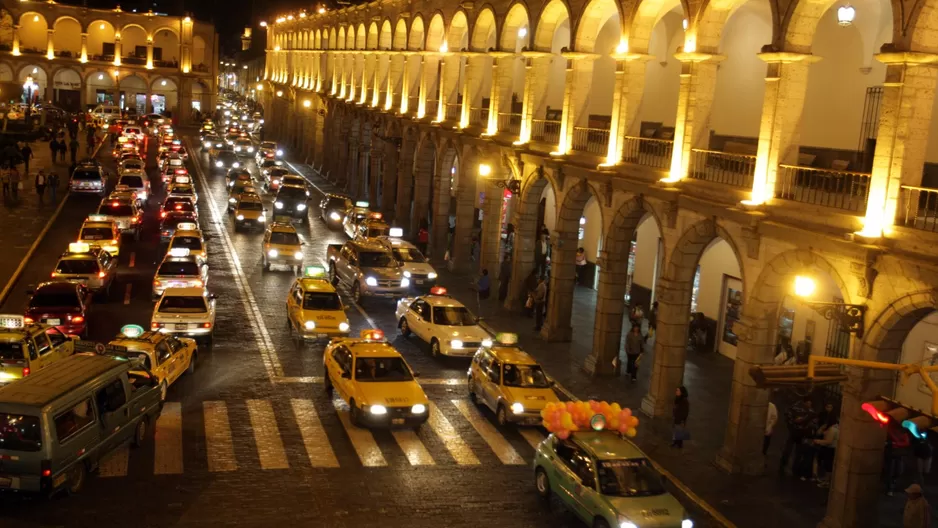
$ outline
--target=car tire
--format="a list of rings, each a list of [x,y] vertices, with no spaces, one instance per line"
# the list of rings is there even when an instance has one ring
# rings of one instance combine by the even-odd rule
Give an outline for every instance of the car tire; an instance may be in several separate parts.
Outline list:
[[[500,427],[504,427],[508,425],[509,421],[507,417],[507,409],[503,404],[499,404],[497,408],[496,415],[496,421]]]
[[[356,402],[353,399],[349,401],[350,413],[350,419],[351,423],[357,427],[361,427],[361,410],[357,406]]]
[[[146,441],[150,433],[149,422],[149,418],[145,415],[137,424],[134,431],[134,435],[132,441],[132,446],[139,449]]]
[[[535,470],[535,488],[540,498],[544,500],[549,500],[551,496],[551,488],[549,478],[546,472],[543,468],[539,467]]]
[[[353,300],[357,305],[362,306],[363,302],[363,297],[361,293],[361,288],[359,283],[355,282],[352,287],[352,296]]]
[[[470,375],[467,382],[467,389],[470,401],[477,406],[479,405],[479,400],[475,392],[474,381]]]
[[[442,354],[441,355],[440,345],[439,341],[435,338],[431,342],[431,355],[435,358],[439,358]]]
[[[399,324],[399,328],[402,336],[406,338],[411,335],[411,331],[405,318],[401,317]]]
[[[160,400],[161,402],[165,401],[167,396],[168,390],[168,386],[165,380],[160,384]]]
[[[66,482],[66,489],[69,494],[77,494],[83,489],[87,476],[87,468],[84,461],[77,461],[67,473]]]
[[[186,371],[186,374],[193,375],[196,369],[196,365],[198,357],[197,350],[195,350],[191,356],[189,365]]]

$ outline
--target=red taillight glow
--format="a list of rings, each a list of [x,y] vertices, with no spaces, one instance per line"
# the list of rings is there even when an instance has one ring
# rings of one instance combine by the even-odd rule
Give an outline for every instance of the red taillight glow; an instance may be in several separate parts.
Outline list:
[[[83,323],[85,319],[84,317],[79,315],[80,316],[75,316],[71,318],[71,322],[74,323]]]
[[[28,317],[24,317],[24,323],[29,324],[31,324],[35,322],[33,318],[26,316]]]
[[[100,278],[104,278],[106,276],[105,272],[101,271],[98,273],[98,277]]]
[[[41,471],[41,476],[46,477],[51,476],[51,460],[42,460],[40,465]]]
[[[43,477],[47,477],[51,476],[51,469],[43,469],[42,471],[42,475]]]
[[[131,219],[131,223],[135,224],[138,223],[138,218],[136,217],[132,217]]]
[[[160,218],[165,218],[167,214],[166,212],[161,212],[160,216],[162,217]]]
[[[202,328],[208,329],[211,328],[212,324],[208,322],[202,324]]]
[[[120,205],[118,201],[113,201],[111,205],[113,207],[118,207]]]
[[[54,278],[58,275],[57,274],[56,272],[52,272],[51,275],[52,278]]]
[[[151,323],[151,329],[153,330],[157,330],[163,327],[164,325],[161,323],[160,323],[155,322]]]
[[[22,370],[22,375],[23,377],[27,377],[30,373],[31,372],[29,367],[24,367]]]

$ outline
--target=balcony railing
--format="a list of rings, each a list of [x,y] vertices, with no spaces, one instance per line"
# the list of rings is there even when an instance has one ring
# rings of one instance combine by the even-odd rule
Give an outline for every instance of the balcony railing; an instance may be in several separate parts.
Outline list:
[[[521,126],[522,116],[521,114],[507,113],[500,113],[498,117],[498,132],[505,132],[514,135],[519,135]]]
[[[865,173],[785,165],[780,165],[775,192],[776,198],[856,212],[865,210],[869,189],[870,173]]]
[[[430,117],[432,120],[436,120],[437,116],[439,100],[427,100],[425,107],[425,115]]]
[[[488,114],[488,108],[482,107],[471,107],[469,115],[469,124],[476,126],[483,126],[487,124]]]
[[[933,189],[902,185],[901,190],[901,195],[905,208],[904,214],[900,216],[899,220],[903,226],[927,231],[938,232],[938,189]]]
[[[673,145],[673,140],[635,137],[626,135],[623,139],[623,162],[632,163],[649,167],[661,169],[666,169],[670,167]]]
[[[692,149],[692,155],[689,176],[695,179],[734,186],[742,188],[752,188],[756,159],[756,155],[740,154],[698,149]]]
[[[609,130],[598,128],[574,127],[574,131],[572,148],[574,150],[603,155],[608,152],[609,136]]]
[[[534,119],[532,127],[532,140],[541,141],[555,144],[559,142],[559,138],[561,125],[561,121]]]
[[[415,96],[408,96],[408,113],[416,113],[419,103],[419,95]]]
[[[450,121],[456,121],[459,119],[461,108],[461,104],[457,103],[447,103],[445,109],[445,120]]]

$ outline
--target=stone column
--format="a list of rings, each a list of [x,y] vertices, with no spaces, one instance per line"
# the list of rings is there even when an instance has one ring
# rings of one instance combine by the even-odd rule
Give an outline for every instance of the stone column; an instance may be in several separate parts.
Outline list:
[[[13,36],[11,53],[15,56],[19,56],[21,54],[20,49],[20,35],[19,35],[21,26],[18,24],[13,25]],[[83,48],[85,43],[87,35],[86,33],[83,33]]]
[[[88,60],[87,47],[88,34],[84,32],[81,35],[81,47],[80,62],[85,64]],[[148,68],[152,68],[152,41],[148,40],[148,55],[147,59]],[[14,32],[14,50],[17,50],[14,55],[18,53],[18,40],[16,39],[16,35]]]
[[[383,151],[387,146],[372,136],[371,143],[372,146],[370,158],[371,164],[369,170],[369,193],[368,197],[373,206],[384,207],[384,202],[378,200],[383,198],[384,191],[383,186],[379,184],[384,176],[382,163],[384,158]]]
[[[451,256],[449,266],[452,271],[462,274],[472,272],[476,263],[471,262],[472,235],[474,220],[473,216],[476,202],[476,187],[475,171],[469,163],[460,163],[456,193],[456,220],[452,243]]]
[[[656,287],[656,299],[659,303],[655,339],[655,353],[649,392],[642,401],[641,408],[644,413],[651,416],[662,417],[670,415],[675,391],[683,382],[686,353],[688,324],[688,306],[680,301],[689,285],[685,282],[677,282],[665,277],[660,277]]]
[[[433,177],[434,157],[426,155],[415,155],[413,170],[414,192],[410,223],[412,235],[419,230],[422,221],[427,220],[430,203],[430,184]],[[402,165],[406,169],[406,166]]]
[[[412,237],[417,233],[417,227],[411,223],[411,211],[414,198],[412,192],[415,183],[413,171],[416,140],[413,133],[405,131],[402,135],[398,161],[397,186],[397,197],[395,205],[394,219],[395,225],[404,228],[405,236]]]
[[[688,173],[692,148],[707,148],[709,139],[709,121],[716,83],[717,66],[722,56],[693,52],[682,52],[674,55],[682,64],[677,112],[669,179],[674,181],[684,179]]]
[[[574,136],[574,131],[584,112],[591,86],[593,67],[594,54],[567,52],[562,55],[567,61],[566,77],[559,139],[556,151],[562,154],[567,154],[572,148]]]
[[[623,319],[625,311],[624,300],[628,278],[628,258],[614,258],[622,255],[610,255],[609,251],[602,250],[597,264],[600,268],[592,350],[584,365],[584,370],[594,376],[619,375],[622,368],[620,357],[622,342]]]
[[[394,106],[394,102],[399,80],[403,69],[404,56],[399,52],[393,52],[389,59],[389,63],[387,81],[387,91],[384,106],[385,110],[390,111]]]
[[[547,317],[541,331],[542,338],[551,342],[571,341],[572,337],[571,317],[575,284],[575,257],[578,239],[579,217],[574,222],[565,222],[576,227],[571,231],[564,231],[558,230],[551,233],[551,273],[549,281],[549,297],[547,301]],[[561,218],[559,224],[563,224],[565,219]],[[561,207],[561,216],[566,211]]]
[[[524,194],[515,198],[517,202],[512,219],[515,230],[512,258],[512,269],[508,295],[504,306],[514,312],[522,309],[526,301],[528,293],[524,286],[524,282],[535,266],[534,255],[537,236],[537,200],[527,205],[524,201]]]
[[[480,238],[480,269],[488,269],[490,278],[494,284],[497,276],[501,259],[501,216],[503,201],[503,189],[499,188],[493,180],[486,180],[484,188],[483,217]],[[500,174],[494,177],[502,177]]]
[[[809,66],[821,58],[808,54],[777,52],[771,53],[760,53],[759,57],[767,63],[767,72],[765,80],[765,91],[751,201],[755,204],[760,204],[773,199],[775,190],[779,163],[797,164],[799,127],[807,88]]]
[[[357,56],[354,55],[350,57],[351,68],[349,77],[350,87],[347,100],[351,102],[355,101],[357,93],[358,83],[357,85],[359,79],[357,73]]]
[[[400,114],[406,114],[410,109],[409,100],[411,88],[410,73],[410,61],[415,52],[406,51],[401,54],[404,56],[401,83],[401,91],[400,89],[401,99],[399,109]]]
[[[625,136],[629,134],[637,119],[644,92],[645,80],[646,62],[651,59],[651,55],[625,53],[615,55],[616,63],[615,83],[610,127],[609,144],[606,163],[610,165],[620,163],[623,159]]]
[[[492,57],[492,75],[488,119],[486,125],[486,135],[495,135],[498,131],[499,114],[503,112],[504,100],[510,100],[510,93],[512,86],[515,55],[507,52],[489,52],[488,55]]]
[[[55,31],[52,29],[47,29],[47,51],[46,55],[49,60],[54,59],[55,55],[54,40],[53,36]]]
[[[331,80],[330,95],[335,95],[338,91],[338,76],[337,72],[338,66],[335,52],[330,52],[327,59],[331,64]]]
[[[122,42],[118,34],[115,38],[115,56],[113,62],[115,66],[121,66],[122,48]],[[181,56],[180,65],[184,64]]]
[[[896,52],[878,54],[875,58],[888,66],[880,108],[879,125],[862,236],[879,237],[894,224],[899,205],[901,185],[921,186],[930,125],[932,117],[936,83],[938,55]]]
[[[464,128],[470,125],[470,115],[473,107],[478,105],[477,99],[481,91],[483,72],[484,68],[489,61],[488,55],[482,53],[468,52],[462,53],[466,58],[466,66],[465,75],[462,81],[462,104],[460,110],[459,128]]]
[[[534,118],[541,108],[546,96],[550,65],[552,54],[545,52],[523,52],[526,61],[525,68],[525,79],[521,122],[519,139],[519,143],[526,143],[530,141],[532,132]]]
[[[458,54],[446,53],[440,53],[439,67],[440,73],[438,83],[438,98],[435,121],[440,122],[444,121],[446,116],[446,105],[449,99],[450,88],[449,84],[458,80],[458,75],[461,58]],[[452,72],[454,63],[456,72],[455,81]]]
[[[338,61],[340,68],[340,85],[338,95],[338,99],[345,99],[348,92],[348,83],[349,79],[348,64],[348,60],[349,56],[343,52],[339,57]]]
[[[371,101],[371,107],[377,107],[380,101],[380,92],[381,80],[383,79],[382,74],[383,52],[376,52],[375,59],[372,84],[373,90]]]
[[[393,219],[396,209],[399,164],[399,153],[397,145],[394,142],[386,140],[383,145],[384,156],[382,170],[382,196],[381,210],[387,218]]]
[[[322,52],[318,51],[314,53],[315,73],[315,92],[322,92],[323,78],[324,78],[323,63],[324,57]]]
[[[432,79],[437,75],[438,69],[437,58],[424,53],[421,57],[421,65],[418,106],[417,111],[417,118],[421,119],[427,115],[432,114],[435,109],[427,108],[429,98],[429,94],[432,88]]]

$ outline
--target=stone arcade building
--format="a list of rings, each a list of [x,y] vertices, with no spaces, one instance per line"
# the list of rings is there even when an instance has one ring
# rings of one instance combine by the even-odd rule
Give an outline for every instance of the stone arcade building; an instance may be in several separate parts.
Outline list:
[[[501,233],[508,221],[515,227],[509,307],[524,304],[523,280],[533,268],[536,231],[544,224],[550,231],[552,248],[549,311],[542,337],[556,341],[571,340],[576,248],[585,245],[597,279],[592,355],[583,367],[597,376],[612,373],[621,347],[625,298],[639,272],[632,251],[648,251],[654,278],[646,285],[660,304],[651,387],[641,406],[647,413],[666,416],[685,369],[689,313],[708,284],[700,278],[706,254],[719,242],[727,249],[734,279],[732,322],[720,315],[723,340],[731,343],[735,362],[727,428],[717,464],[731,472],[762,472],[761,446],[768,393],[754,387],[747,373],[750,365],[772,362],[780,336],[804,335],[808,344],[817,324],[829,325],[828,344],[815,352],[894,362],[908,357],[907,338],[918,325],[930,324],[938,302],[938,192],[929,188],[930,161],[938,161],[938,136],[932,115],[938,64],[938,3],[866,0],[849,5],[828,0],[733,0],[726,2],[659,0],[540,0],[490,3],[386,0],[330,12],[286,14],[269,24],[265,80],[255,87],[267,111],[267,136],[284,141],[357,197],[367,197],[409,234],[428,224],[435,258],[449,250],[454,271],[496,270],[505,246]],[[852,370],[842,392],[842,432],[825,526],[865,526],[874,523],[884,434],[860,409],[861,401],[896,392],[895,376]],[[827,287],[828,301],[866,306],[862,338],[822,319],[799,323],[811,310],[791,300],[795,276],[815,278]],[[657,231],[649,246],[636,234],[648,220]],[[470,258],[472,236],[482,243],[478,264]]]

